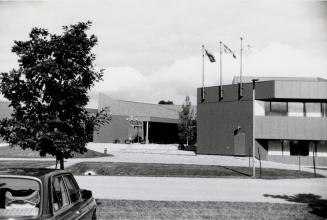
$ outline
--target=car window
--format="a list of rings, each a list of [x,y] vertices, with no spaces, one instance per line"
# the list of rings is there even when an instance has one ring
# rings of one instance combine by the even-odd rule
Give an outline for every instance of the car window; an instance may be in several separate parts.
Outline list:
[[[70,196],[70,201],[73,203],[79,200],[80,198],[80,194],[78,189],[76,185],[71,176],[67,175],[64,176],[64,177],[68,192],[69,198]]]
[[[53,198],[52,203],[53,201],[53,207],[54,211],[56,211],[70,204],[69,203],[68,197],[62,177],[54,177],[52,186],[53,188],[52,193],[53,191]]]
[[[40,193],[40,188],[41,190],[40,183],[37,181],[32,179],[22,178],[4,177],[0,177],[0,217],[34,217],[38,216],[40,208],[40,202],[41,198]]]

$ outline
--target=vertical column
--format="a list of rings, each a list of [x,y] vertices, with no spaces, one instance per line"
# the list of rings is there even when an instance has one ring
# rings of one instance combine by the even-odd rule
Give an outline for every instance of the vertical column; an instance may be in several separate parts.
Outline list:
[[[146,144],[149,144],[149,121],[146,121]]]

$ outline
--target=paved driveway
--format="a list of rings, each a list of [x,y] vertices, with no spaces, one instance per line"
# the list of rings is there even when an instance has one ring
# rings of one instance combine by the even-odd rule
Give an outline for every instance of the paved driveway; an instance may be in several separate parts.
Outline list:
[[[269,197],[265,197],[264,194],[293,196],[297,194],[312,194],[319,195],[326,199],[327,197],[327,179],[298,179],[276,180],[244,179],[201,178],[176,178],[154,177],[128,177],[106,176],[77,176],[76,178],[81,188],[86,188],[92,190],[95,198],[108,199],[145,200],[182,201],[229,201],[252,202],[265,202],[282,203],[287,201],[281,199],[277,199]]]

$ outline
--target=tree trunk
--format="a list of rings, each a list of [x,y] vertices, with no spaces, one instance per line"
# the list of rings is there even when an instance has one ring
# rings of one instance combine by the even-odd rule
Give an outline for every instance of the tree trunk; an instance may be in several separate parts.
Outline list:
[[[59,160],[59,162],[61,171],[62,170],[64,170],[64,159],[62,154],[58,154],[57,156],[56,154],[56,162],[57,164]]]

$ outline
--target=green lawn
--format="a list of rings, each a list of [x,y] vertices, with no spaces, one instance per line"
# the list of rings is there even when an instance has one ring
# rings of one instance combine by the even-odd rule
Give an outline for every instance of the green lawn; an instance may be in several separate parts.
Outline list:
[[[220,166],[198,165],[172,164],[142,163],[100,162],[81,162],[66,169],[74,173],[74,175],[83,175],[87,171],[94,171],[97,175],[118,176],[141,176],[164,177],[192,177],[215,178],[219,177],[230,178],[250,178],[252,173],[252,169],[248,167],[232,167]],[[262,169],[262,178],[267,179],[296,178],[313,178],[314,174],[307,172],[300,172],[295,170],[271,169]],[[259,168],[257,168],[256,172],[259,178]]]
[[[44,168],[55,165],[55,160],[51,161],[39,160],[27,161],[9,160],[4,161],[0,160],[0,168],[37,168]]]
[[[309,220],[322,219],[327,216],[317,214],[311,207],[306,204],[289,204],[267,203],[256,203],[234,202],[185,202],[163,201],[144,201],[122,200],[98,200],[98,219],[157,219],[221,219],[225,220],[232,219],[299,219],[311,219]]]
[[[39,154],[39,152],[28,149],[23,150],[19,147],[15,146],[13,147],[0,147],[0,158],[41,158]],[[74,158],[89,158],[100,157],[109,156],[111,155],[106,155],[102,153],[97,152],[92,150],[89,150],[83,154],[75,154]],[[54,158],[51,156],[46,156],[46,158]]]

